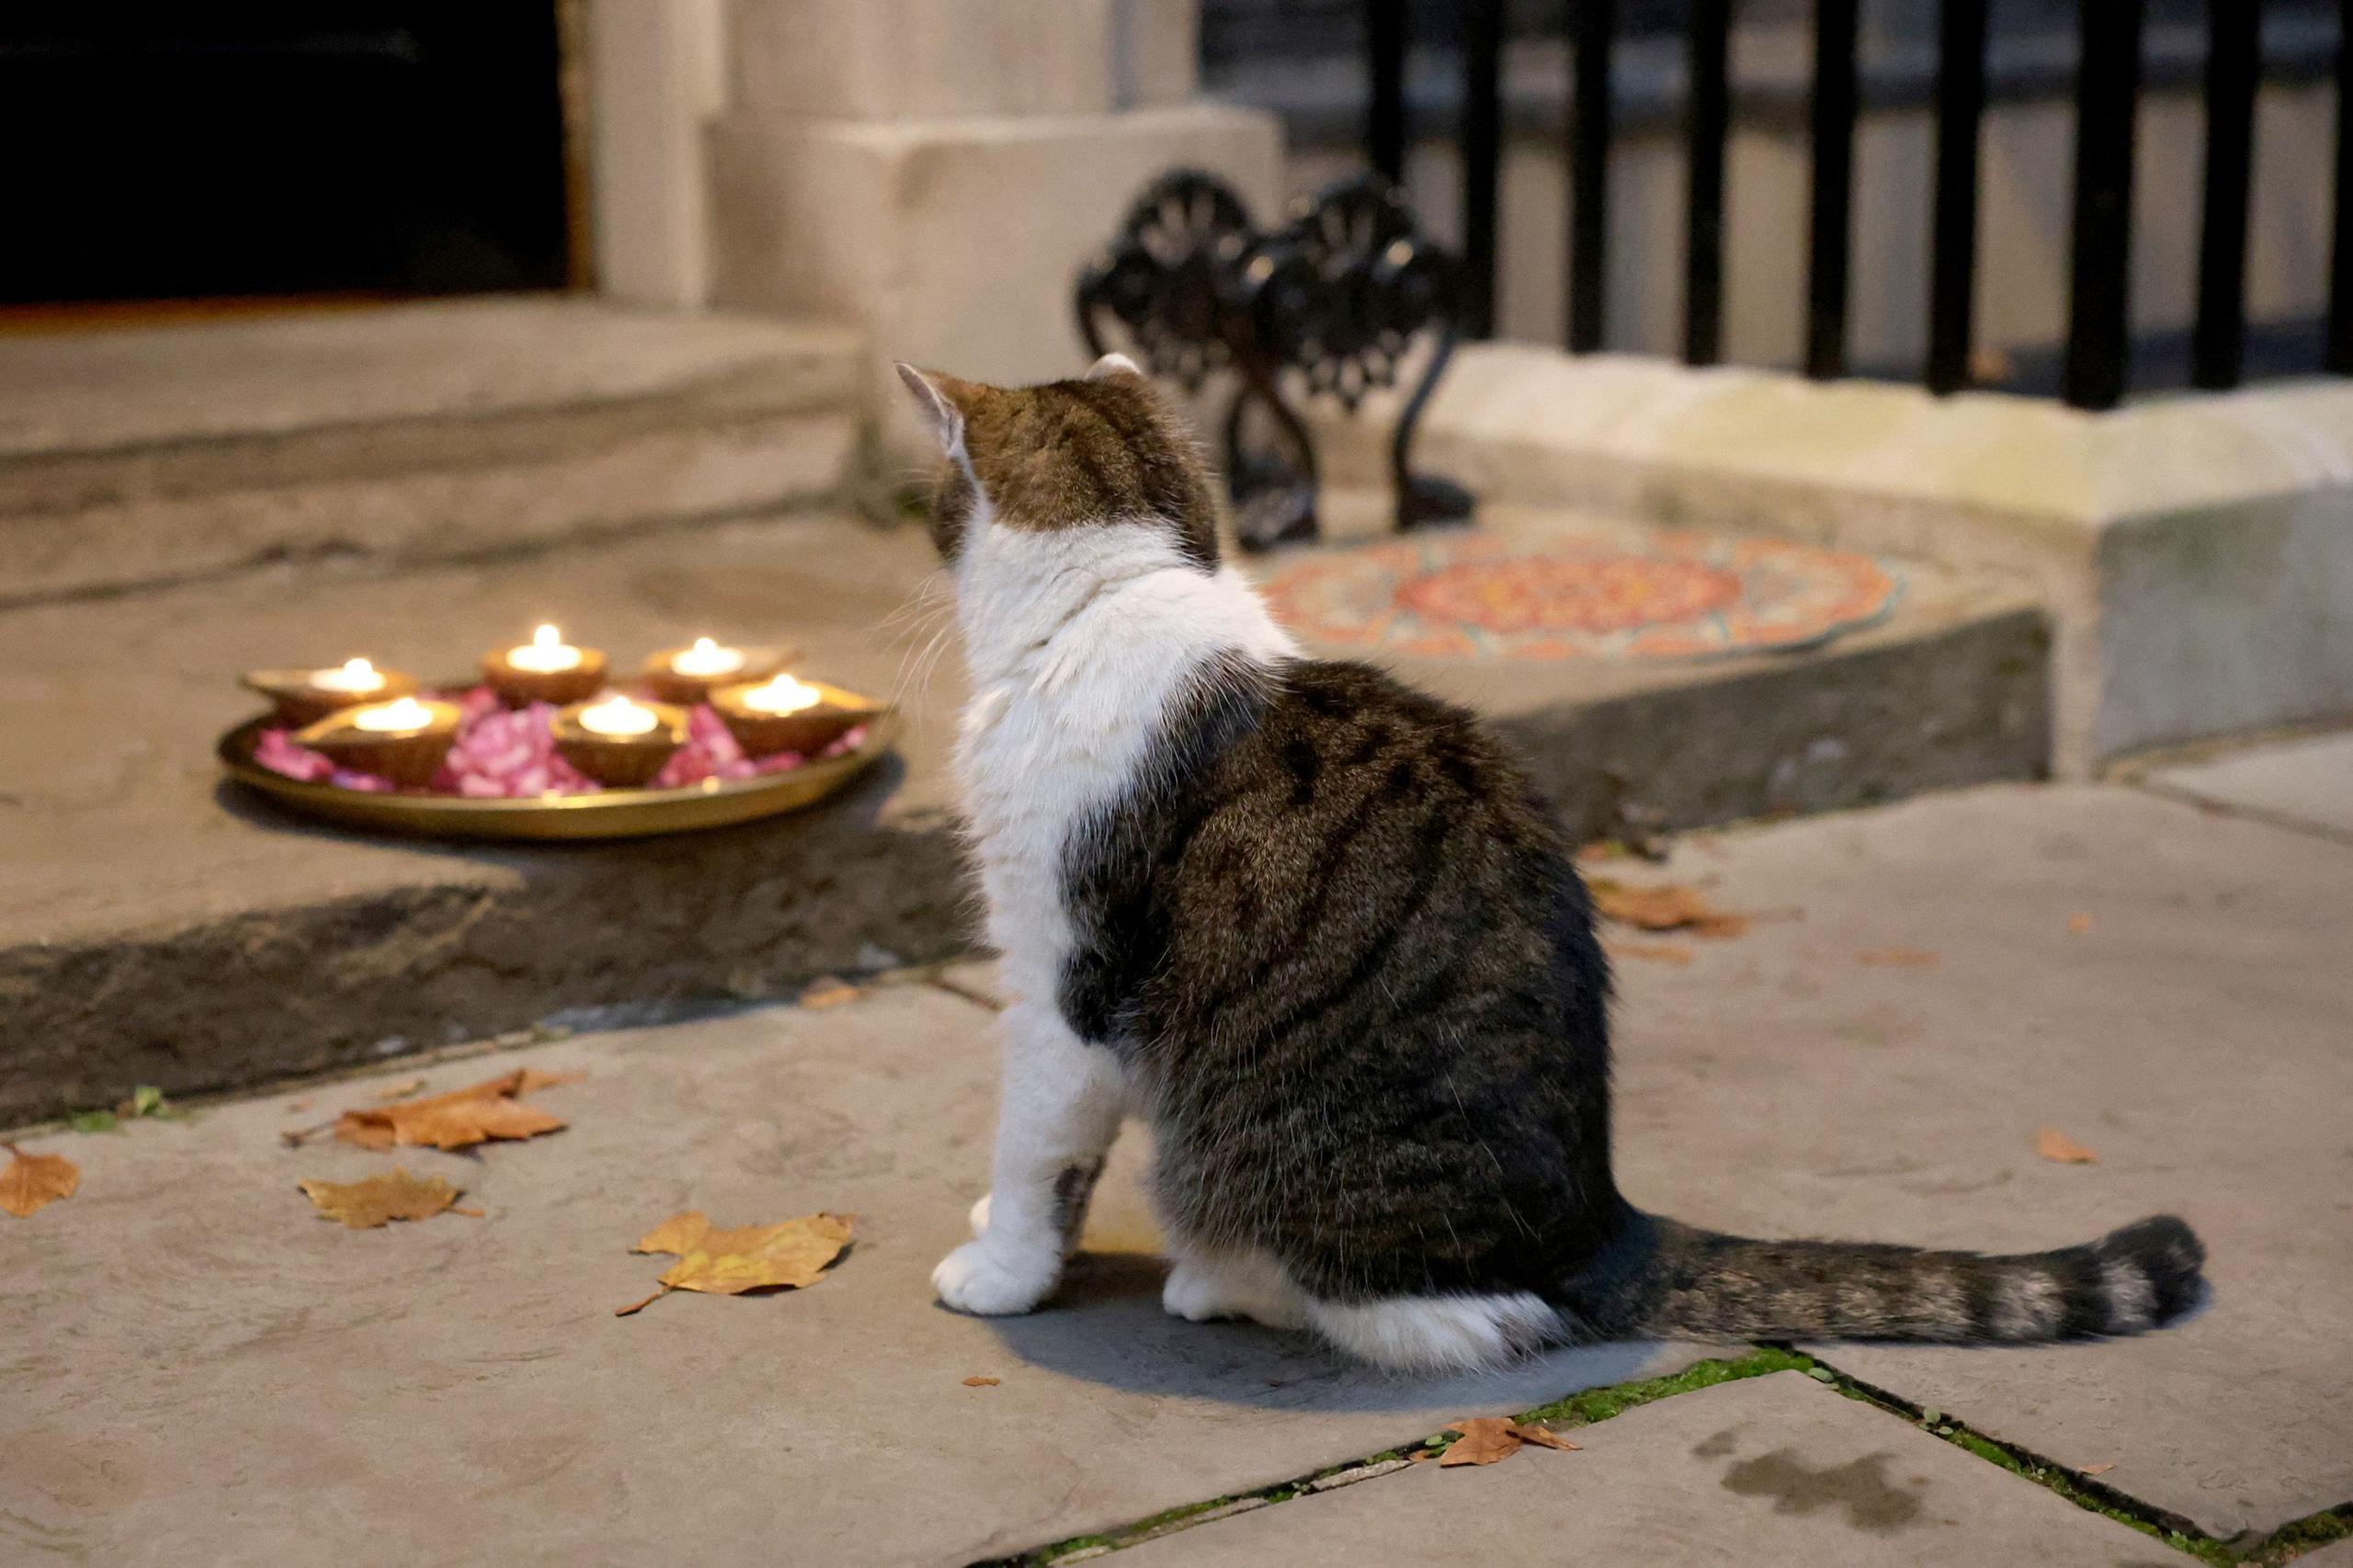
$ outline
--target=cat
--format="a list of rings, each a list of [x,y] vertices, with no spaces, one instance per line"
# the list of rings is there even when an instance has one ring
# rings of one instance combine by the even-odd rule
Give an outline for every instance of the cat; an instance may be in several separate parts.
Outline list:
[[[955,759],[1008,1001],[992,1190],[932,1280],[945,1306],[980,1315],[1029,1312],[1055,1291],[1108,1147],[1128,1114],[1154,1131],[1153,1195],[1172,1255],[1162,1303],[1183,1319],[1234,1317],[1316,1333],[1351,1356],[1395,1371],[1477,1368],[1559,1343],[1660,1337],[2035,1342],[2141,1332],[2179,1317],[2201,1291],[2202,1244],[2178,1218],[2149,1218],[2082,1246],[2000,1257],[1879,1244],[1736,1239],[1637,1210],[1617,1191],[1610,1163],[1608,964],[1562,830],[1513,760],[1472,715],[1362,665],[1306,657],[1220,550],[1211,479],[1184,425],[1129,358],[1107,355],[1083,379],[1012,391],[898,367],[942,459],[928,526],[950,575],[971,684]]]

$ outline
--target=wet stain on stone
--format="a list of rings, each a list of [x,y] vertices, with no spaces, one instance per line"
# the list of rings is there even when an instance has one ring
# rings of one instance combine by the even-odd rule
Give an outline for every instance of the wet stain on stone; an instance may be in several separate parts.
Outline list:
[[[1691,1451],[1696,1458],[1718,1458],[1731,1453],[1734,1450],[1738,1426],[1733,1426],[1716,1433],[1694,1447]]]
[[[1784,1448],[1733,1465],[1724,1474],[1722,1486],[1738,1495],[1773,1498],[1777,1514],[1810,1514],[1827,1509],[1844,1508],[1854,1527],[1875,1533],[1891,1533],[1909,1526],[1921,1512],[1919,1497],[1887,1478],[1883,1471],[1893,1456],[1884,1452],[1870,1454],[1846,1464],[1817,1469],[1808,1466],[1792,1449]]]

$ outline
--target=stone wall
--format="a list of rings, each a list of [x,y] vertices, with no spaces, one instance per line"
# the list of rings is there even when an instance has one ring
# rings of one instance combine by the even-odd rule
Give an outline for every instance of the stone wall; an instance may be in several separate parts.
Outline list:
[[[731,0],[728,108],[709,133],[713,303],[770,312],[816,313],[862,327],[870,347],[865,412],[879,423],[884,463],[920,461],[926,454],[889,367],[902,358],[985,380],[1034,381],[1075,372],[1083,358],[1070,299],[1076,275],[1148,180],[1173,165],[1203,165],[1229,178],[1262,210],[1272,210],[1281,186],[1280,133],[1272,116],[1194,100],[1192,0]]]

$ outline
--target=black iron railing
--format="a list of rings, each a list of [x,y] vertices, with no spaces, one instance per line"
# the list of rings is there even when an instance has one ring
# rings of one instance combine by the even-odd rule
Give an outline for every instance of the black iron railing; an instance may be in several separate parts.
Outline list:
[[[2131,199],[2146,0],[2078,0],[2073,222],[2061,393],[2087,410],[2113,407],[2131,386]],[[2239,385],[2246,358],[2245,279],[2256,99],[2262,79],[2262,0],[2206,0],[2209,45],[2203,77],[2207,132],[2189,380],[2216,391]],[[1937,32],[1933,185],[1924,219],[1931,233],[1925,382],[1943,393],[1972,384],[1981,142],[1987,97],[1988,0],[1942,0]],[[1813,70],[1808,125],[1812,168],[1802,365],[1818,380],[1848,374],[1849,292],[1855,244],[1852,198],[1859,107],[1859,0],[1813,0]],[[1687,75],[1683,358],[1698,366],[1718,361],[1723,343],[1725,150],[1733,112],[1727,65],[1736,0],[1687,0],[1684,11]],[[1619,41],[1618,0],[1564,0],[1572,98],[1566,122],[1570,220],[1565,342],[1576,353],[1601,348],[1606,308],[1613,51]],[[1496,280],[1506,0],[1452,0],[1462,76],[1458,137],[1462,164],[1462,325],[1473,336],[1493,331]],[[1363,0],[1371,77],[1367,140],[1372,165],[1393,179],[1402,176],[1412,138],[1404,81],[1414,17],[1408,0]],[[2339,42],[2332,265],[2320,369],[2353,374],[2353,48]],[[2338,11],[2353,23],[2353,0],[2339,0]]]

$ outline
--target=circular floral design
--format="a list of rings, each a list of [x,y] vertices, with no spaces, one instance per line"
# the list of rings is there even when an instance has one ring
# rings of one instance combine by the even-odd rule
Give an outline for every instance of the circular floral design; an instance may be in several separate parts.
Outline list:
[[[1811,646],[1877,619],[1901,597],[1901,582],[1869,557],[1768,540],[1668,534],[1634,551],[1613,540],[1566,534],[1534,545],[1472,534],[1452,534],[1304,555],[1276,565],[1264,585],[1279,617],[1308,639],[1338,648],[1441,657],[1560,660],[1584,657],[1695,658]]]

